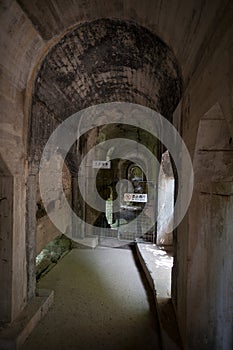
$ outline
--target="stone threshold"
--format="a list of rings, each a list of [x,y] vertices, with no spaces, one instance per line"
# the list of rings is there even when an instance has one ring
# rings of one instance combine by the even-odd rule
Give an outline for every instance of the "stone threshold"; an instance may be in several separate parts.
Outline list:
[[[79,238],[72,238],[73,242],[72,243],[72,248],[91,248],[93,249],[97,247],[98,245],[98,236],[85,236],[87,237]]]
[[[173,305],[170,294],[171,288],[171,266],[169,266],[171,255],[164,250],[152,244],[136,242],[136,251],[145,274],[151,288],[152,288],[156,306],[159,322],[162,346],[163,350],[178,350],[183,349],[180,336],[176,319],[175,311]],[[161,262],[161,255],[163,260]]]
[[[26,339],[33,330],[38,323],[45,315],[52,304],[54,299],[54,295],[53,291],[48,290],[44,289],[40,289],[36,291],[36,297],[32,298],[20,314],[13,322],[4,328],[0,333],[0,349],[9,350],[18,350],[23,343],[24,343]]]

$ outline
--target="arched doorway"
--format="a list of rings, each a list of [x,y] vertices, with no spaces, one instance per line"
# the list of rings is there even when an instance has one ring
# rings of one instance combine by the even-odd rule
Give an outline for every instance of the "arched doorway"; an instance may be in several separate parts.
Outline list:
[[[29,132],[29,154],[30,162],[38,166],[41,155],[48,138],[61,122],[65,120],[71,115],[89,106],[116,101],[125,101],[149,107],[158,111],[165,117],[170,120],[181,95],[182,85],[182,77],[175,56],[168,46],[146,29],[134,24],[117,20],[103,19],[81,25],[70,31],[49,52],[42,63],[35,80],[31,109],[31,116]],[[89,210],[84,201],[78,188],[78,173],[82,159],[92,147],[102,140],[101,130],[95,128],[78,140],[68,154],[69,167],[72,171],[71,181],[72,191],[72,210],[82,218],[88,218],[92,225],[97,220],[96,210]],[[140,141],[144,140],[145,147],[150,145],[150,138],[136,130],[116,125],[109,134],[111,136],[124,134],[127,138]],[[82,226],[78,227],[72,226],[72,236],[83,238],[90,233],[85,231]],[[131,60],[132,53],[128,39],[123,41],[126,32],[137,47]],[[35,225],[27,228],[30,240],[35,242]],[[103,113],[101,117],[102,125],[107,125],[109,121]],[[159,155],[157,144],[153,143],[152,154]],[[34,292],[35,282],[33,278],[28,282]],[[80,121],[80,133],[85,124],[85,117]],[[30,212],[29,221],[35,224],[34,214]],[[33,266],[33,251],[30,249],[31,257],[28,265]],[[85,190],[92,191],[85,178]],[[35,193],[35,182],[31,183],[31,193]],[[100,33],[101,41],[98,35],[93,37],[93,33]],[[127,112],[122,118],[127,121]],[[107,152],[102,155],[106,161]],[[150,159],[146,159],[146,163],[150,164]],[[31,197],[31,206],[35,197]],[[72,62],[71,66],[63,63]],[[83,41],[84,31],[87,35]],[[116,45],[112,42],[112,37],[115,37],[114,41]],[[141,84],[140,80],[146,82]]]

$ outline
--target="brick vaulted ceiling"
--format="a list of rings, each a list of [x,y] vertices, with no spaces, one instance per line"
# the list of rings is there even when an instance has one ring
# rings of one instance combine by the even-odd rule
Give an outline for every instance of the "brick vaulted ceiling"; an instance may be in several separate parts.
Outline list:
[[[57,124],[70,115],[88,106],[99,103],[115,101],[126,101],[140,104],[153,108],[170,119],[182,93],[182,86],[186,86],[202,57],[205,50],[204,44],[213,31],[213,26],[216,20],[221,20],[221,16],[228,1],[207,1],[163,0],[154,2],[147,0],[143,2],[135,0],[121,1],[103,1],[87,0],[82,1],[44,0],[40,1],[18,0],[19,5],[31,22],[45,46],[43,52],[47,52],[37,72],[33,92],[31,115],[31,133],[30,138],[34,144],[34,151],[38,146],[38,139],[46,141]]]
[[[42,147],[43,143],[37,139],[43,135],[42,139],[46,140],[54,127],[60,122],[76,112],[92,105],[109,102],[123,101],[141,104],[156,110],[166,117],[171,118],[173,112],[180,99],[182,87],[182,77],[175,57],[171,49],[160,39],[145,28],[134,23],[127,21],[108,19],[100,19],[94,21],[81,24],[64,36],[50,51],[46,56],[39,69],[35,83],[32,104],[32,126],[31,130],[33,143],[30,148],[38,151],[38,143]]]
[[[40,36],[43,43],[51,45],[66,33],[69,32],[79,24],[102,18],[119,19],[123,21],[132,21],[146,28],[163,40],[174,52],[177,59],[182,69],[185,85],[200,62],[205,50],[207,49],[206,44],[214,34],[216,30],[216,23],[220,23],[230,1],[228,0],[161,0],[113,0],[109,1],[103,0],[32,0],[16,0],[20,8],[31,22],[36,31]],[[19,30],[23,18],[20,18],[21,21],[11,23]],[[14,1],[10,0],[6,2],[13,6]],[[20,33],[22,36],[22,29]]]
[[[182,81],[178,66],[174,54],[161,40],[146,29],[133,23],[107,19],[101,19],[93,22],[86,23],[79,26],[74,30],[65,35],[53,48],[46,57],[39,72],[35,85],[34,98],[35,111],[38,104],[42,104],[58,119],[63,119],[76,112],[93,104],[116,101],[124,101],[137,103],[151,107],[168,117],[171,115],[180,98]]]

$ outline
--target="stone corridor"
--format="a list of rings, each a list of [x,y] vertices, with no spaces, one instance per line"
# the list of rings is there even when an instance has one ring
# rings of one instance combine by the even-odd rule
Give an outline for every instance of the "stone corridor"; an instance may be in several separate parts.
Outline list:
[[[74,249],[67,255],[39,282],[38,287],[44,289],[54,289],[54,303],[46,315],[36,327],[20,350],[68,350],[102,350],[106,349],[117,350],[161,349],[160,345],[159,328],[152,291],[148,286],[139,264],[135,264],[135,258],[131,249],[98,247],[94,249]]]
[[[104,248],[72,250],[37,284],[38,255],[54,240],[59,239],[62,234],[76,242],[90,242],[89,247],[94,248],[102,238],[151,242],[157,245],[153,253],[160,259],[150,272],[142,261],[150,252],[150,248],[140,250],[142,266],[154,293],[162,339],[168,329],[174,329],[164,312],[172,307],[182,346],[185,350],[233,350],[233,342],[233,75],[233,0],[1,0],[0,5],[0,315],[0,350],[17,350],[27,335],[30,335],[22,350],[118,349],[122,350],[159,348],[158,326],[153,308],[130,250]],[[169,294],[164,283],[164,271],[160,273],[166,265],[171,266]],[[54,265],[64,252],[57,250],[46,255]],[[163,246],[169,246],[172,252],[172,264],[159,250]],[[137,215],[137,223],[128,220]]]

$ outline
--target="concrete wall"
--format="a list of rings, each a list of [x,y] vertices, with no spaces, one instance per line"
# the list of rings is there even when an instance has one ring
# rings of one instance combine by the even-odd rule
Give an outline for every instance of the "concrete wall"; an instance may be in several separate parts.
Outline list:
[[[229,251],[229,246],[232,251],[232,238],[229,232],[233,230],[233,223],[228,214],[233,211],[232,205],[233,157],[233,150],[231,139],[233,132],[232,126],[233,106],[232,100],[233,84],[232,74],[233,70],[232,60],[233,46],[229,44],[233,34],[233,27],[231,19],[232,11],[228,12],[218,24],[215,32],[205,49],[199,66],[183,97],[174,115],[174,121],[188,147],[194,162],[195,181],[194,185],[195,191],[188,213],[177,230],[176,280],[172,279],[175,287],[177,314],[183,341],[186,347],[192,349],[220,349],[232,347],[232,335],[229,331],[229,327],[233,328],[231,319],[228,312],[223,317],[224,309],[232,310],[233,302],[227,290],[232,290],[232,255]]]
[[[43,204],[41,198],[38,177],[37,175],[37,197],[36,195],[37,210],[36,239],[36,254],[39,254],[41,251],[48,243],[61,234],[57,227],[52,223],[44,209]],[[72,198],[71,181],[71,176],[68,167],[64,163],[63,174],[63,189],[67,199],[71,207]],[[69,213],[61,212],[64,216],[63,221],[71,227],[71,218],[69,218]],[[55,205],[59,205],[62,203],[58,203]]]
[[[13,177],[9,174],[0,174],[0,191],[1,195],[0,200],[0,208],[1,212],[0,217],[1,221],[0,230],[0,237],[1,241],[0,250],[1,257],[0,266],[0,273],[4,280],[4,288],[1,288],[0,295],[1,300],[5,302],[0,304],[0,312],[2,316],[2,323],[9,322],[12,313],[11,298],[11,293],[9,293],[12,287],[12,277],[9,273],[10,270],[12,270],[12,260],[9,256],[9,254],[12,250],[12,244],[11,235],[13,228],[12,229],[13,195]]]
[[[4,310],[1,314],[0,322],[11,322],[20,312],[26,304],[28,297],[27,291],[26,246],[26,235],[25,231],[26,217],[26,192],[27,164],[26,160],[27,120],[25,113],[25,106],[26,88],[30,72],[35,63],[35,58],[40,50],[41,46],[41,39],[29,20],[20,7],[15,1],[2,1],[1,6],[0,20],[1,22],[1,61],[0,65],[1,75],[0,85],[1,105],[1,110],[0,121],[1,125],[0,152],[2,160],[11,176],[11,186],[7,186],[7,190],[6,197],[12,200],[11,210],[8,210],[9,215],[7,224],[1,225],[1,229],[4,236],[7,240],[4,253],[8,258],[9,263],[4,265],[4,269],[1,274],[1,278],[4,286],[4,293],[8,295],[8,298],[1,298],[0,303]],[[4,171],[3,175],[7,175]],[[3,262],[1,258],[1,265]],[[6,242],[4,237],[3,241]]]
[[[232,275],[233,271],[232,252],[233,241],[232,232],[232,218],[233,198],[232,193],[233,185],[218,183],[207,183],[198,185],[195,191],[193,198],[191,212],[196,214],[196,224],[194,221],[194,214],[190,220],[192,224],[189,231],[190,237],[188,250],[189,252],[189,261],[187,273],[187,288],[188,292],[187,301],[187,339],[186,344],[187,348],[210,349],[232,349],[232,343],[233,307],[231,293],[233,286]]]
[[[67,32],[81,22],[106,17],[130,20],[146,27],[165,41],[172,49],[181,67],[184,81],[184,94],[174,116],[174,122],[185,141],[193,159],[197,148],[197,136],[201,118],[218,102],[232,137],[233,132],[232,105],[233,83],[233,68],[232,64],[233,50],[232,41],[233,33],[232,14],[232,1],[167,1],[157,1],[99,2],[48,1],[6,0],[1,2],[1,45],[2,51],[0,64],[1,74],[0,90],[1,96],[1,136],[0,140],[1,166],[5,170],[1,172],[1,188],[8,201],[0,203],[9,214],[1,228],[6,251],[1,251],[1,275],[5,288],[0,297],[1,322],[12,321],[24,307],[33,290],[29,294],[29,285],[33,285],[33,262],[35,251],[35,215],[26,220],[26,197],[29,210],[34,210],[35,199],[26,194],[25,182],[35,189],[35,174],[32,168],[28,174],[27,138],[29,125],[32,88],[38,67],[50,48]],[[224,317],[223,310],[232,310],[232,297],[225,292],[231,288],[232,274],[231,266],[232,256],[229,252],[232,242],[229,234],[232,230],[232,202],[229,187],[225,182],[232,183],[232,157],[231,150],[223,150],[220,158],[219,148],[215,154],[198,160],[204,165],[209,158],[215,175],[209,175],[207,192],[204,196],[195,179],[195,194],[188,213],[177,231],[177,244],[175,287],[177,314],[183,341],[189,349],[229,346],[231,341],[228,327],[232,322],[228,313]],[[208,297],[205,297],[208,307],[200,302],[200,293],[196,286],[205,289]],[[203,279],[202,269],[213,278],[213,282]],[[217,334],[223,334],[217,340],[213,332],[213,324]],[[217,277],[223,287],[216,290]],[[201,177],[207,169],[201,173],[200,169],[195,170]],[[196,213],[198,204],[203,210]],[[203,212],[206,212],[207,222],[203,218]],[[220,320],[225,331],[221,333]],[[215,238],[210,239],[212,230]],[[140,79],[136,83],[144,85]],[[3,262],[7,255],[8,263]],[[221,183],[213,186],[212,182]],[[31,269],[31,276],[26,272]],[[225,261],[220,267],[220,261]],[[210,251],[214,251],[213,258]]]

